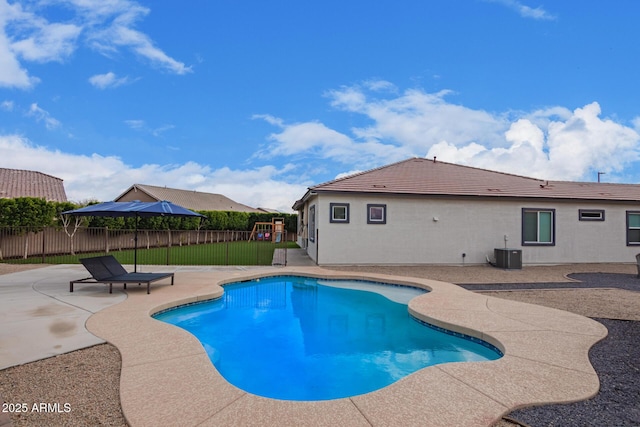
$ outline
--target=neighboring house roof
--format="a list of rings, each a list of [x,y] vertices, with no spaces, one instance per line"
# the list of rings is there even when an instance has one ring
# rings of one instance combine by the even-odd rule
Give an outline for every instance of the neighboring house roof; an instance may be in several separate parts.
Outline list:
[[[283,212],[276,209],[260,207],[259,207],[256,209],[264,213],[278,214]]]
[[[261,211],[235,201],[223,195],[219,194],[202,192],[139,184],[135,184],[115,199],[115,201],[131,201],[135,200],[148,201],[159,201],[166,200],[189,209],[198,211],[228,211],[251,212],[261,212]]]
[[[586,182],[549,181],[438,161],[436,159],[412,158],[310,187],[305,196],[293,205],[296,210],[311,194],[326,192],[416,195],[495,197],[555,199],[571,199],[603,201],[640,201],[640,184],[617,184]]]
[[[36,171],[11,169],[0,168],[0,198],[10,198],[27,197],[42,198],[48,201],[54,201],[63,202],[67,201],[67,197],[64,188],[62,179]]]

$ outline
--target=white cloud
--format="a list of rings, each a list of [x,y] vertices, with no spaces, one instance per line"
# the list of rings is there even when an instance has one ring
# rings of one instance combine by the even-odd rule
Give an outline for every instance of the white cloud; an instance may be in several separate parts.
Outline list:
[[[572,117],[563,122],[554,122],[550,124],[548,134],[549,160],[554,170],[559,170],[563,176],[570,176],[577,169],[587,170],[591,168],[607,172],[621,171],[626,163],[638,159],[638,144],[640,140],[640,135],[634,130],[608,119],[601,118],[601,109],[598,103],[593,103],[576,109]]]
[[[33,34],[27,37],[12,43],[11,48],[15,54],[29,61],[42,62],[57,61],[61,61],[69,56],[75,50],[77,43],[77,39],[81,32],[81,28],[72,24],[47,23],[39,19],[35,19],[30,22],[36,27]]]
[[[569,180],[591,179],[594,170],[620,174],[625,167],[640,159],[640,136],[637,127],[640,120],[635,121],[636,129],[603,117],[599,104],[595,102],[573,111],[565,107],[555,106],[530,112],[489,113],[448,102],[446,98],[451,92],[444,91],[433,94],[413,89],[383,97],[378,92],[374,98],[366,88],[388,87],[388,85],[367,85],[347,87],[328,92],[331,104],[336,109],[360,116],[363,125],[354,127],[347,132],[334,129],[316,121],[288,124],[283,120],[267,116],[261,117],[281,130],[269,136],[270,146],[259,153],[259,157],[276,156],[293,156],[315,162],[319,159],[329,159],[351,168],[374,167],[414,155],[436,157],[440,160],[548,179]],[[357,117],[350,116],[350,121],[357,121]]]
[[[380,92],[384,91],[391,92],[397,92],[397,87],[392,83],[385,80],[377,79],[372,79],[364,82],[363,84],[367,89]]]
[[[146,128],[146,124],[144,120],[134,119],[130,119],[132,120],[125,120],[125,123],[131,128],[136,130],[140,130]]]
[[[508,126],[506,119],[481,110],[474,110],[447,102],[444,98],[452,92],[442,91],[432,94],[416,89],[410,89],[396,97],[367,99],[364,89],[356,86],[330,92],[331,104],[335,108],[349,112],[362,114],[372,121],[373,125],[351,129],[355,136],[359,138],[392,141],[399,145],[407,147],[416,152],[422,152],[424,147],[446,140],[454,144],[468,143],[481,136],[485,139],[481,142],[498,143],[503,139],[496,135]]]
[[[75,155],[36,146],[20,136],[0,135],[0,167],[38,170],[64,179],[69,197],[73,200],[111,200],[135,182],[220,193],[247,205],[289,210],[292,204],[310,186],[345,171],[356,172],[414,156],[436,156],[440,160],[546,179],[569,180],[593,180],[594,171],[607,172],[608,181],[614,182],[626,173],[625,169],[640,159],[640,118],[629,126],[604,116],[597,102],[577,108],[554,106],[529,112],[491,113],[448,102],[449,91],[429,93],[416,89],[399,92],[386,83],[370,82],[361,86],[344,87],[328,93],[329,102],[336,110],[348,113],[350,123],[357,123],[350,129],[333,128],[316,120],[292,123],[272,115],[254,115],[277,129],[267,137],[268,145],[253,156],[267,165],[241,169],[215,168],[193,162],[177,165],[148,164],[137,167],[127,165],[118,157]],[[169,124],[151,129],[144,120],[134,119],[125,122],[133,129],[158,135],[173,127]],[[34,102],[28,114],[51,128],[60,124]],[[286,163],[284,167],[276,167],[283,159]]]
[[[121,49],[128,50],[150,62],[154,66],[179,75],[191,72],[191,68],[173,58],[156,46],[150,36],[136,29],[137,22],[149,13],[148,9],[131,0],[108,0],[102,1],[80,0],[62,0],[45,4],[50,8],[63,8],[72,12],[72,16],[65,22],[50,22],[42,16],[44,8],[34,7],[29,3],[10,3],[6,0],[0,0],[0,86],[27,89],[38,83],[40,79],[30,76],[24,62],[61,62],[68,58],[83,43],[107,56],[117,55]]]
[[[392,97],[368,99],[366,90],[371,88],[377,93],[382,88],[388,89],[393,86],[386,82],[377,83],[369,81],[363,86],[344,87],[325,93],[333,107],[346,112],[360,114],[370,125],[352,128],[349,134],[329,128],[325,124],[313,121],[286,125],[285,120],[268,115],[256,116],[281,129],[268,137],[271,143],[266,149],[259,152],[257,157],[264,158],[271,156],[292,156],[329,159],[344,164],[367,168],[417,155],[423,155],[431,146],[446,141],[454,146],[474,143],[475,138],[482,138],[482,142],[497,145],[506,143],[502,134],[510,125],[506,119],[483,111],[475,110],[446,102],[445,97],[449,91],[430,94],[413,89],[396,96],[396,91],[387,91]]]
[[[152,63],[173,73],[181,75],[192,72],[192,67],[188,66],[181,62],[175,60],[154,45],[150,38],[142,33],[121,27],[117,29],[118,38],[114,42],[131,47],[134,52],[147,59]]]
[[[151,130],[151,134],[154,136],[158,137],[162,135],[164,133],[175,128],[175,126],[174,125],[166,124],[167,125],[163,125]]]
[[[582,108],[578,108],[565,120],[550,121],[547,127],[541,128],[527,119],[520,119],[513,123],[504,135],[509,147],[481,147],[466,145],[441,144],[431,147],[426,156],[437,155],[438,159],[540,178],[560,180],[576,180],[587,179],[589,174],[595,170],[609,173],[622,171],[625,166],[640,159],[640,134],[633,129],[608,119],[601,118],[600,106],[595,102]]]
[[[168,165],[146,164],[139,167],[133,167],[126,164],[118,157],[95,154],[89,155],[78,155],[66,153],[35,145],[25,138],[15,135],[0,135],[0,167],[34,170],[49,174],[63,179],[68,198],[74,201],[85,201],[91,199],[103,201],[113,200],[134,183],[164,186],[223,194],[238,202],[254,207],[266,207],[291,212],[291,206],[306,190],[311,183],[298,183],[285,180],[285,173],[291,172],[291,166],[280,168],[269,166],[241,170],[226,168],[214,169],[191,161],[181,165]]]
[[[168,124],[162,125],[156,128],[149,128],[144,120],[134,119],[130,120],[125,120],[125,124],[126,124],[132,129],[139,131],[148,133],[156,137],[160,136],[164,133],[170,130],[175,128],[175,126]]]
[[[27,89],[40,82],[38,78],[30,76],[19,60],[19,57],[27,61],[43,62],[52,61],[61,61],[73,51],[80,30],[76,25],[58,23],[50,24],[44,19],[24,9],[21,3],[10,4],[5,0],[0,0],[0,86]]]
[[[269,123],[270,124],[280,127],[282,127],[284,123],[282,119],[266,114],[257,114],[252,116],[253,119],[262,119]]]
[[[288,168],[282,169],[269,165],[252,169],[240,170],[225,167],[214,171],[207,175],[206,182],[200,183],[194,190],[223,194],[235,200],[253,207],[260,207],[276,209],[282,211],[289,212],[294,202],[304,194],[310,183],[290,182],[283,174]]]
[[[535,8],[525,5],[521,2],[517,0],[486,0],[484,1],[499,3],[513,10],[517,13],[524,18],[528,18],[538,20],[553,20],[558,19],[554,15],[548,12],[540,6]]]
[[[105,55],[110,56],[122,47],[126,47],[138,55],[150,61],[153,65],[179,75],[191,72],[192,68],[172,58],[159,48],[155,46],[151,38],[146,34],[135,29],[135,23],[149,13],[149,9],[129,0],[112,0],[108,2],[89,2],[85,0],[67,0],[72,4],[76,6],[80,14],[88,19],[87,28],[90,29],[87,37],[91,46]]]
[[[14,107],[14,102],[12,101],[6,100],[1,103],[0,104],[0,108],[5,111],[13,111]]]
[[[22,67],[11,47],[11,41],[5,31],[7,23],[16,19],[22,15],[22,12],[19,4],[9,5],[6,0],[0,0],[0,87],[14,87],[24,89],[31,87],[37,83],[38,79],[30,76],[27,70]]]
[[[116,87],[121,86],[129,82],[128,77],[117,77],[115,73],[111,72],[108,72],[104,74],[97,74],[93,76],[88,79],[90,83],[94,86],[99,89],[115,88]]]
[[[284,125],[282,132],[276,134],[272,134],[269,138],[277,143],[270,154],[288,156],[302,152],[308,153],[315,152],[325,158],[330,157],[332,152],[342,147],[346,147],[352,144],[351,139],[344,134],[328,128],[321,123],[315,122],[302,123],[289,125]]]
[[[398,160],[411,154],[406,149],[389,144],[382,143],[373,139],[358,141],[321,123],[317,122],[311,122],[287,124],[281,119],[270,119],[270,123],[276,125],[282,129],[279,133],[273,133],[267,138],[272,142],[266,149],[258,152],[256,158],[268,159],[274,156],[286,156],[327,159],[345,164],[351,164],[355,162],[362,166],[368,166],[379,163],[380,159]]]
[[[32,103],[26,116],[34,117],[37,122],[44,122],[47,129],[52,130],[59,127],[61,124],[59,121],[51,116],[50,113],[39,107],[37,103]]]

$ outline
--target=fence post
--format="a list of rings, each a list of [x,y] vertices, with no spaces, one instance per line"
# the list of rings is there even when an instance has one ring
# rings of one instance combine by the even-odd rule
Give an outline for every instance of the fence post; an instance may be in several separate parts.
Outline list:
[[[42,231],[42,261],[43,265],[45,263],[46,253],[45,239],[46,233],[46,226]]]
[[[256,249],[255,254],[256,252],[256,265],[260,265],[259,260],[259,249],[258,240],[256,239],[255,243]],[[248,239],[247,243],[250,244],[250,242]]]
[[[171,238],[171,230],[169,229],[167,229],[167,252],[166,265],[169,265],[170,263],[170,256]]]

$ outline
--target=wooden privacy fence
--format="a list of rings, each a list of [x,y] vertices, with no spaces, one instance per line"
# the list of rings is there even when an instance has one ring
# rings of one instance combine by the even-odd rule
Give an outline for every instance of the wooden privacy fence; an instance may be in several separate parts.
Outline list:
[[[20,227],[0,227],[0,261],[9,262],[78,262],[68,257],[81,257],[88,254],[113,254],[124,251],[133,252],[135,245],[135,230],[114,230],[107,228],[79,228],[73,233],[61,228],[48,227],[38,230]],[[250,265],[255,263],[250,262],[254,252],[259,256],[256,244],[260,243],[264,247],[268,243],[275,247],[286,247],[289,241],[295,240],[295,233],[286,233],[282,243],[278,245],[267,242],[249,242],[251,231],[185,230],[138,230],[138,250],[139,256],[147,249],[165,249],[166,257],[160,256],[163,264],[171,261],[171,248],[192,247],[191,256],[198,259],[204,257],[197,251],[218,251],[222,250],[245,251],[242,259],[248,259]],[[208,257],[204,256],[210,260],[212,265],[219,264],[229,264],[229,257]],[[158,263],[158,255],[152,258],[154,263]],[[230,248],[229,243],[238,243]],[[267,263],[264,259],[257,263]]]

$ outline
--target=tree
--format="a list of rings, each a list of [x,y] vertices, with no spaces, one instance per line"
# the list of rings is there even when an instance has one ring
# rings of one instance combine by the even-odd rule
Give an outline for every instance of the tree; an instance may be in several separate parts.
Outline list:
[[[13,233],[17,231],[13,228],[17,226],[18,216],[16,213],[16,204],[14,199],[0,198],[0,227],[7,229],[7,233]],[[2,251],[2,245],[0,245],[0,260],[4,258]],[[3,232],[2,235],[6,235]]]
[[[28,252],[29,234],[41,231],[46,227],[53,225],[55,218],[55,209],[54,204],[45,200],[40,198],[22,197],[13,199],[15,203],[14,215],[11,219],[13,227],[17,227],[19,233],[25,235],[24,259],[28,258]]]
[[[78,206],[70,202],[59,202],[55,204],[56,219],[59,219],[65,233],[70,238],[70,251],[71,255],[75,255],[74,242],[74,237],[80,226],[84,225],[88,222],[87,217],[67,215],[62,215],[62,212],[77,209]],[[70,226],[73,222],[72,231],[70,230]]]

